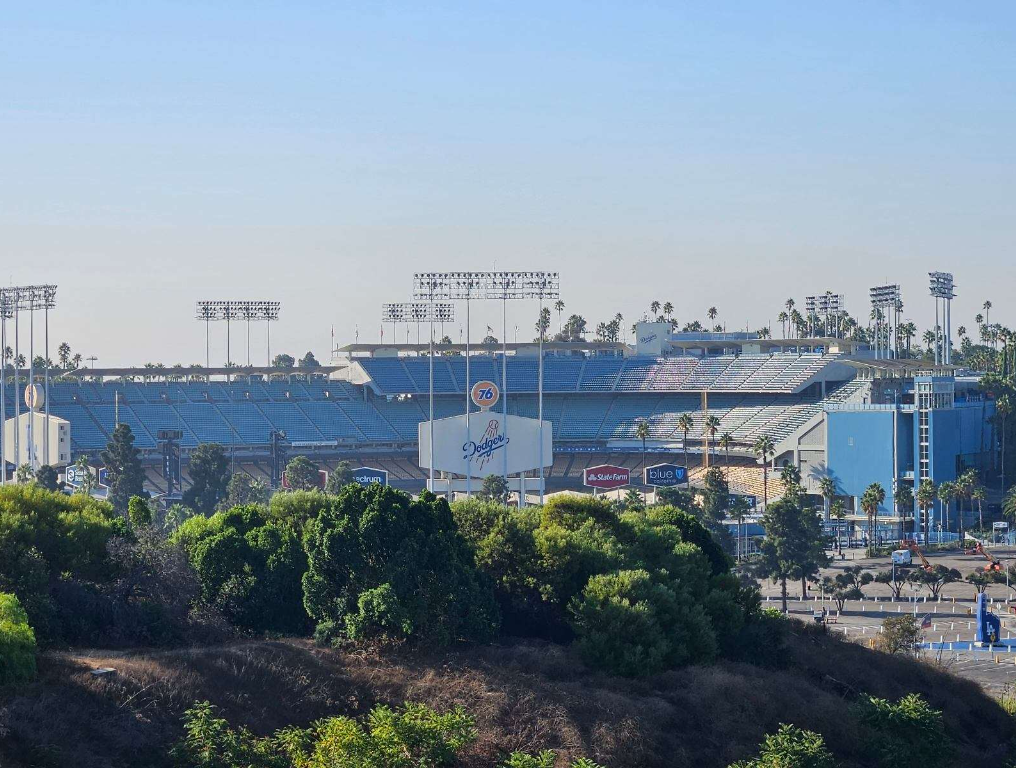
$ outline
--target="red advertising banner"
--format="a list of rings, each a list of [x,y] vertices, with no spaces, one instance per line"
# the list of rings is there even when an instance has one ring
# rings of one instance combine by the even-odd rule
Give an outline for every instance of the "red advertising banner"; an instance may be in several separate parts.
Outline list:
[[[602,489],[611,489],[630,485],[630,473],[627,468],[611,465],[600,465],[586,468],[583,474],[583,482],[585,486]]]

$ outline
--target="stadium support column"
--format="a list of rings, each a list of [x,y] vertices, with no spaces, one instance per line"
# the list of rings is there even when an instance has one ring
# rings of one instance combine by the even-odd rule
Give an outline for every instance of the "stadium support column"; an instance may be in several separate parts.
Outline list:
[[[935,344],[934,361],[936,365],[940,363],[941,337],[939,311],[940,299],[936,297],[935,300]]]
[[[16,471],[20,455],[20,393],[19,360],[20,356],[19,343],[20,339],[19,328],[19,313],[20,296],[15,293],[14,316],[15,325],[14,370],[14,385],[15,423],[13,431],[14,435],[14,463]]]
[[[502,403],[503,427],[506,447],[503,452],[503,476],[507,488],[508,482],[508,445],[507,410],[508,396],[507,373],[507,309],[508,287],[507,274],[502,279],[502,375]],[[521,484],[518,506],[523,506]]]
[[[50,415],[49,392],[49,370],[50,366],[48,340],[48,319],[49,301],[44,302],[44,356],[45,360],[44,385],[44,407],[45,411],[44,422],[44,457],[47,464],[51,463],[49,439],[50,439]]]
[[[435,472],[434,467],[435,462],[434,449],[434,311],[433,290],[430,294],[429,319],[429,416],[430,420],[429,431],[429,447],[430,463],[429,471],[430,489],[434,489]]]

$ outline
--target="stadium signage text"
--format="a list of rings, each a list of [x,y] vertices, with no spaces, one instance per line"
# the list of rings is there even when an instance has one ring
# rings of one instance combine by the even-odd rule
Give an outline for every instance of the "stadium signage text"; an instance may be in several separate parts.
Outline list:
[[[586,468],[583,473],[583,484],[588,487],[603,489],[611,489],[630,485],[630,473],[627,468],[611,465],[600,465],[593,467]]]
[[[687,479],[687,472],[686,467],[673,464],[668,464],[664,463],[644,468],[644,482],[646,486],[663,487],[672,487],[684,483]]]
[[[369,485],[374,483],[378,483],[384,486],[388,486],[388,471],[379,469],[366,467],[360,467],[352,470],[352,478],[354,482],[363,485]]]
[[[471,389],[470,395],[472,401],[475,405],[483,410],[487,410],[498,402],[499,398],[499,389],[494,382],[487,380],[483,380],[475,383]]]
[[[468,441],[463,445],[464,460],[471,462],[476,462],[478,468],[483,468],[490,460],[493,453],[498,450],[506,447],[509,442],[507,435],[501,429],[499,419],[491,419],[483,435],[479,441]]]

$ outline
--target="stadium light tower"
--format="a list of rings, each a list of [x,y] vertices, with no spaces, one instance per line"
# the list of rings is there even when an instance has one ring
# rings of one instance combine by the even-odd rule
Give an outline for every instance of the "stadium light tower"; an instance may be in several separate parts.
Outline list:
[[[382,322],[426,322],[430,325],[429,346],[429,421],[434,422],[434,323],[452,322],[454,318],[454,305],[450,303],[438,303],[430,302],[387,303],[382,305]],[[430,428],[430,462],[429,475],[431,490],[434,486],[434,439],[433,426]]]
[[[900,284],[889,284],[872,287],[869,291],[869,295],[875,322],[875,358],[899,358],[899,316],[902,305]]]
[[[34,330],[34,315],[37,310],[44,311],[44,401],[45,421],[43,441],[45,460],[49,462],[49,431],[50,417],[49,392],[49,347],[48,318],[49,310],[55,307],[56,286],[50,284],[0,288],[0,333],[4,355],[6,350],[6,320],[13,317],[15,324],[14,361],[15,401],[15,420],[14,439],[15,463],[20,456],[20,394],[18,390],[20,379],[18,368],[20,334],[19,329],[20,312],[28,310],[30,331],[29,348],[29,368],[27,386],[25,392],[26,406],[34,413],[37,401],[33,388],[35,379]],[[37,454],[34,441],[35,417],[30,415],[28,425],[29,463],[33,470],[37,468]],[[0,421],[6,421],[6,411],[5,374],[0,379]],[[3,481],[6,482],[6,460],[5,449],[0,445],[0,462],[3,468]]]
[[[250,322],[255,321],[265,321],[267,328],[267,342],[268,360],[267,365],[271,366],[270,345],[270,323],[279,318],[280,302],[260,300],[198,300],[196,304],[196,319],[205,323],[206,329],[206,368],[210,368],[210,352],[209,343],[210,321],[226,321],[226,367],[231,366],[231,342],[230,325],[233,320],[242,319],[246,321],[247,329],[247,366],[251,366],[250,351]]]
[[[844,294],[838,294],[828,291],[822,294],[805,297],[805,309],[811,328],[812,336],[816,335],[815,320],[821,317],[823,321],[823,335],[829,335],[830,318],[833,318],[833,336],[839,337],[839,319],[844,306]]]
[[[930,293],[935,299],[936,316],[935,335],[936,339],[935,350],[935,363],[940,364],[951,364],[951,300],[955,297],[953,277],[953,273],[935,272],[930,272]],[[940,304],[942,309],[942,319],[940,324],[939,314]]]
[[[506,309],[508,300],[539,299],[541,320],[544,300],[560,298],[559,273],[543,271],[511,272],[423,272],[414,274],[413,298],[432,301],[436,299],[462,299],[466,301],[466,432],[468,438],[470,405],[469,350],[469,303],[472,298],[502,301],[502,410],[507,437],[507,320]],[[539,339],[538,392],[540,499],[542,504],[544,494],[543,439],[543,346],[545,333],[541,322]],[[520,478],[519,506],[524,505],[524,473]],[[470,475],[467,466],[466,477],[467,498],[471,495]],[[507,483],[507,452],[504,456],[504,478]]]

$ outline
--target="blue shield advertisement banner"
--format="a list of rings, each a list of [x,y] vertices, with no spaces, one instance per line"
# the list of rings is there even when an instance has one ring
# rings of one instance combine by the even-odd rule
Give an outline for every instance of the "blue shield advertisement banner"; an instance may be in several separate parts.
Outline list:
[[[384,486],[388,486],[388,471],[379,469],[366,467],[362,467],[352,470],[352,477],[354,482],[363,485],[369,485],[373,483],[378,483]]]
[[[678,465],[665,463],[646,467],[644,470],[644,484],[648,486],[661,487],[672,487],[686,482],[687,478],[687,472],[686,467]]]

